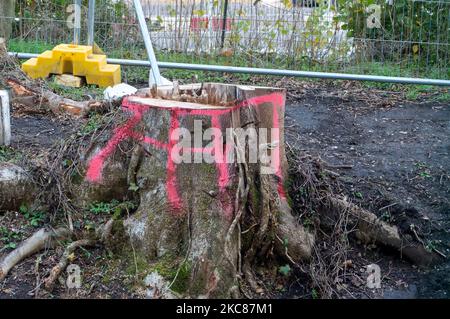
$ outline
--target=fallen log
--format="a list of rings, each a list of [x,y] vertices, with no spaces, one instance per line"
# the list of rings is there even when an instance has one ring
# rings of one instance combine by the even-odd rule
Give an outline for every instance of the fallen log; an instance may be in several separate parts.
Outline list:
[[[11,87],[14,94],[14,98],[21,103],[33,108],[38,105],[46,105],[53,112],[57,114],[62,112],[66,112],[75,116],[82,116],[88,113],[92,109],[101,107],[102,103],[98,101],[84,101],[80,102],[65,98],[58,95],[49,90],[42,88],[39,91],[33,88],[28,87],[14,79],[7,79],[7,84]]]

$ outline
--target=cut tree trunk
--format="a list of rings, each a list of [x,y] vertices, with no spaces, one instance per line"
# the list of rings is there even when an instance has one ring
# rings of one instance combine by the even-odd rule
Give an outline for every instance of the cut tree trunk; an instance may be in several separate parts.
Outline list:
[[[214,84],[205,84],[152,90],[149,97],[129,97],[122,103],[131,116],[127,122],[115,130],[113,135],[87,163],[86,179],[90,184],[102,183],[104,166],[125,140],[133,140],[137,142],[128,171],[128,181],[140,194],[140,205],[136,213],[124,222],[136,255],[148,262],[148,274],[157,271],[171,281],[170,288],[180,294],[192,297],[228,297],[238,295],[244,281],[252,288],[259,289],[252,270],[259,259],[270,260],[275,254],[295,263],[310,256],[314,238],[302,228],[291,214],[283,186],[287,164],[284,148],[284,113],[285,91],[280,89]]]

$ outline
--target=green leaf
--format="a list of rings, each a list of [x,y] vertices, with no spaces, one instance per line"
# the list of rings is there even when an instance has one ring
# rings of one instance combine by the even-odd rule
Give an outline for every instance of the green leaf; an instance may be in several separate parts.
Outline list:
[[[28,211],[28,207],[24,204],[22,204],[19,209],[19,212],[23,214],[26,214]]]
[[[289,275],[291,271],[291,269],[289,265],[287,264],[283,266],[281,266],[279,267],[279,271],[282,275],[286,276],[290,276]]]
[[[138,187],[135,183],[131,183],[128,190],[135,192],[139,190],[139,185]]]

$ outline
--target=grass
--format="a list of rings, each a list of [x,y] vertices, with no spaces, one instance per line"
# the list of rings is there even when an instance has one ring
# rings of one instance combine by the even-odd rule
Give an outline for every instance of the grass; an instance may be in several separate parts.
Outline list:
[[[49,44],[45,42],[41,41],[27,41],[15,39],[13,39],[8,42],[8,51],[13,52],[37,53],[42,53],[47,50],[51,50],[55,45]]]
[[[91,98],[95,99],[98,98],[103,99],[103,91],[105,90],[94,85],[89,85],[78,88],[67,87],[57,84],[54,80],[50,80],[48,83],[49,88],[57,94],[64,97],[77,101],[83,101]]]

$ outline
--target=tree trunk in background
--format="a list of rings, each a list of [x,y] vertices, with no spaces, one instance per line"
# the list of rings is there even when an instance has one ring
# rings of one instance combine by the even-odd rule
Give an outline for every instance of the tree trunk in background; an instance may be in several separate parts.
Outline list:
[[[13,18],[15,14],[15,0],[1,0],[0,3],[0,38],[4,38],[7,40],[9,39],[11,35]]]

